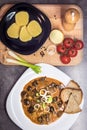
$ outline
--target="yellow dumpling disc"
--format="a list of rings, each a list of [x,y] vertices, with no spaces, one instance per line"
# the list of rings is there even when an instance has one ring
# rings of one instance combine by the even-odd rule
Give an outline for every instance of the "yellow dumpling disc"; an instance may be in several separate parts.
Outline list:
[[[25,11],[21,11],[19,12],[15,15],[15,19],[16,23],[20,26],[27,25],[29,21],[29,14]]]
[[[23,26],[20,31],[19,39],[23,42],[26,42],[31,40],[32,38],[31,34],[28,32],[26,26]]]
[[[20,27],[15,23],[12,24],[12,26],[11,24],[7,30],[7,33],[9,37],[14,38],[18,38],[19,36]]]
[[[31,37],[36,37],[41,34],[42,30],[42,29],[40,25],[37,21],[33,20],[28,24],[27,28],[28,32],[33,36]]]

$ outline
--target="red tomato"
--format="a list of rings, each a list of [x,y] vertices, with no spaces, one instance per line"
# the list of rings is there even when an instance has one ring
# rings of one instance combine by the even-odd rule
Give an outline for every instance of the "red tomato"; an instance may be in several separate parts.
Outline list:
[[[71,57],[75,57],[77,54],[77,50],[75,48],[71,48],[68,52],[68,55]]]
[[[84,45],[82,41],[81,40],[77,40],[75,43],[74,47],[78,50],[82,49]]]
[[[64,46],[67,48],[69,48],[73,46],[74,44],[74,40],[71,38],[65,38],[63,42]]]
[[[70,63],[71,59],[69,56],[65,55],[61,55],[60,58],[61,62],[65,64],[66,64]]]
[[[57,52],[64,54],[66,51],[66,49],[64,45],[60,44],[58,44],[57,47]]]

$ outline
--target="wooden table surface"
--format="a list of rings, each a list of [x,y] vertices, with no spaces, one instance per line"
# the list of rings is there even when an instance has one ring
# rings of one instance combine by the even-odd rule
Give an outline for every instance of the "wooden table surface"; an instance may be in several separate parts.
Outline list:
[[[87,29],[87,1],[85,0],[66,0],[34,0],[30,1],[28,0],[29,3],[33,3],[33,4],[37,3],[41,4],[42,3],[47,4],[45,3],[52,4],[76,4],[80,6],[83,11],[83,38],[85,46],[84,49],[83,54],[83,58],[81,63],[75,66],[68,66],[66,67],[62,66],[58,66],[58,68],[67,74],[74,80],[79,83],[83,91],[84,95],[84,103],[83,110],[76,121],[70,129],[71,130],[86,130],[87,128]],[[12,66],[0,64],[0,130],[22,130],[14,124],[10,119],[7,114],[5,104],[6,106],[6,99],[11,89],[17,80],[21,75],[27,68],[26,67],[18,66]],[[1,5],[5,3],[10,3],[15,2],[12,0],[0,0],[0,5]],[[21,0],[20,2],[27,2],[27,0]],[[17,1],[19,2],[19,0],[15,0]]]

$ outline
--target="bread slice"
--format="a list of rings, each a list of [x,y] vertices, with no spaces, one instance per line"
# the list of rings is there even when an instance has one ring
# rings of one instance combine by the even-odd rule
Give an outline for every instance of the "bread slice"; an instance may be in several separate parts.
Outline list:
[[[73,114],[81,111],[81,110],[77,102],[73,96],[72,93],[69,98],[69,100],[64,112],[69,114]]]
[[[83,94],[81,89],[77,89],[69,88],[64,88],[63,90],[62,88],[61,94],[62,95],[60,95],[63,102],[67,102],[68,101],[71,94],[72,94],[72,95],[78,104],[79,105],[80,105],[82,100]]]
[[[79,105],[81,104],[83,96],[82,89],[81,91],[80,87],[75,81],[71,80],[66,87],[61,90],[60,96],[62,101],[66,104],[65,111],[64,112],[72,114],[75,113],[82,111],[81,110]]]
[[[73,80],[71,80],[66,87],[78,89],[80,89],[80,87],[78,83],[77,83]]]

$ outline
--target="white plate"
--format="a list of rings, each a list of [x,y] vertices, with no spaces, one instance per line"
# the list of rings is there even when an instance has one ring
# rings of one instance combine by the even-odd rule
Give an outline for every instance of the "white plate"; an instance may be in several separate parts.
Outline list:
[[[73,114],[66,114],[64,113],[61,118],[60,118],[56,121],[55,122],[50,124],[51,125],[38,125],[33,123],[29,120],[30,119],[26,117],[23,111],[21,101],[21,96],[20,94],[23,89],[23,88],[27,82],[28,82],[33,79],[37,77],[46,76],[57,79],[62,82],[65,86],[68,84],[71,79],[71,78],[61,71],[55,67],[54,67],[50,65],[41,63],[42,64],[37,64],[40,65],[42,68],[42,72],[39,74],[35,74],[31,69],[27,69],[19,79],[14,86],[11,91],[9,95],[8,96],[7,100],[6,105],[7,112],[9,116],[15,124],[21,128],[21,129],[26,130],[32,129],[33,130],[49,130],[47,129],[54,130],[68,130],[76,120],[79,115],[79,113]],[[83,103],[82,101],[81,107],[82,109]]]

